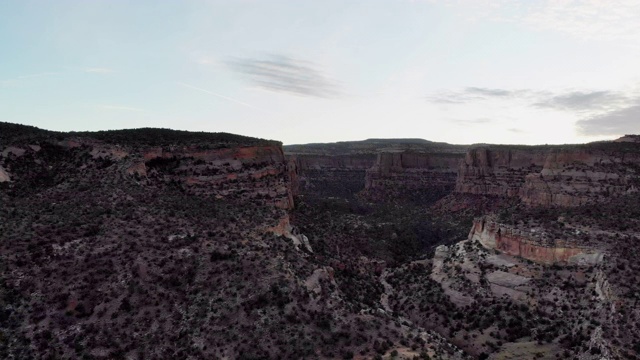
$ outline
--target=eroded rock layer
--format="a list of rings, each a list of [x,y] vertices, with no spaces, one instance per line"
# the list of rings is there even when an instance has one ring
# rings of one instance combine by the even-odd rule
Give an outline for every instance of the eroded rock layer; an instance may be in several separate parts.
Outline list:
[[[328,155],[305,154],[289,155],[289,161],[290,165],[295,167],[297,181],[292,182],[293,189],[294,193],[299,193],[299,188],[305,189],[307,193],[319,193],[330,196],[334,195],[345,196],[351,196],[363,190],[365,185],[365,173],[374,163],[376,158],[375,154]]]
[[[475,148],[470,150],[459,167],[455,190],[458,193],[518,197],[527,204],[539,206],[577,206],[593,201],[600,201],[609,197],[636,191],[640,172],[640,148],[634,143],[597,143],[577,146],[548,146],[518,147],[500,146]]]
[[[480,242],[485,248],[497,250],[508,255],[521,257],[535,262],[547,264],[564,264],[593,265],[599,263],[602,259],[602,253],[589,248],[570,239],[556,239],[549,237],[544,233],[535,232],[531,230],[527,231],[500,224],[487,217],[482,217],[474,220],[468,239]]]
[[[456,182],[458,164],[463,154],[439,153],[394,152],[378,154],[375,164],[366,171],[365,185],[366,193],[370,198],[379,199],[386,199],[394,197],[409,196],[415,197],[419,196],[433,200],[437,199],[451,192]]]
[[[269,144],[252,146],[216,147],[178,145],[162,147],[158,146],[136,146],[116,145],[88,138],[70,138],[60,141],[49,141],[36,146],[13,146],[5,148],[0,158],[8,170],[15,174],[12,180],[19,183],[21,179],[36,176],[39,169],[20,169],[21,163],[44,156],[50,156],[54,153],[86,156],[101,163],[106,167],[115,166],[125,175],[134,177],[143,184],[153,184],[157,182],[178,184],[190,193],[220,199],[238,199],[251,200],[258,203],[274,205],[280,208],[289,209],[293,207],[293,195],[289,186],[290,176],[281,147]],[[5,181],[10,179],[6,171],[0,167],[0,175]],[[44,145],[47,154],[41,152]]]

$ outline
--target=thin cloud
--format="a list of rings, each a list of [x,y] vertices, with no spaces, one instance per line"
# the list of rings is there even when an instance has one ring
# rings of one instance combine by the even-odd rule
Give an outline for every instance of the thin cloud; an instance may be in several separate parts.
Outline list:
[[[567,93],[555,95],[541,100],[533,105],[540,107],[562,110],[587,111],[602,109],[606,109],[618,105],[626,103],[629,99],[625,94],[619,92],[607,91],[576,91]]]
[[[524,99],[539,98],[543,96],[547,96],[548,92],[537,91],[526,89],[503,89],[493,88],[467,87],[462,90],[456,91],[447,90],[432,94],[426,97],[429,102],[456,104],[461,104],[492,99],[499,99],[503,100],[512,99]]]
[[[44,72],[40,73],[37,73],[17,76],[13,78],[2,80],[0,80],[0,84],[3,85],[11,85],[18,84],[25,81],[32,79],[39,78],[48,77],[61,74],[58,72]]]
[[[454,104],[465,104],[484,101],[491,99],[511,102],[518,101],[534,108],[542,108],[572,113],[582,118],[576,122],[576,130],[583,135],[622,135],[630,133],[640,133],[640,94],[633,90],[622,91],[594,90],[555,92],[540,91],[529,89],[519,89],[515,90],[503,89],[494,89],[475,87],[468,87],[459,91],[441,91],[426,98],[432,102]],[[461,125],[473,125],[488,122],[486,118],[471,120],[451,120]],[[515,133],[522,133],[523,129],[511,128],[507,131]]]
[[[631,106],[621,109],[593,116],[585,119],[579,120],[576,124],[579,133],[586,135],[613,135],[636,134],[640,133],[640,99],[637,99],[636,105]]]
[[[596,1],[574,0],[549,1],[527,13],[524,20],[529,24],[536,27],[564,32],[583,39],[608,40],[628,40],[637,44],[640,37],[640,3],[636,0]]]
[[[246,77],[250,82],[259,87],[267,90],[286,93],[300,96],[304,96],[326,98],[331,98],[339,95],[339,91],[336,82],[329,78],[320,70],[316,64],[309,62],[278,55],[274,55],[266,58],[257,59],[251,58],[239,58],[228,61],[227,64],[230,68]]]
[[[459,14],[476,21],[486,19],[491,21],[521,24],[537,30],[561,32],[582,40],[619,41],[636,46],[640,45],[640,2],[636,0],[618,0],[614,1],[598,0],[552,0],[530,1],[494,0],[475,0],[471,1],[459,0],[434,0],[447,6],[460,7]]]
[[[87,68],[83,69],[84,72],[89,73],[97,73],[102,74],[113,73],[114,71],[113,69],[100,67],[90,67],[92,68]]]
[[[466,87],[466,92],[483,96],[500,97],[505,97],[510,96],[515,92],[511,90],[499,89],[482,88],[476,87],[468,87],[467,89]]]
[[[564,111],[581,112],[599,112],[615,110],[629,105],[632,94],[619,91],[587,90],[583,91],[550,92],[527,89],[496,89],[473,87],[468,87],[460,91],[447,91],[427,96],[428,101],[434,102],[456,104],[463,104],[491,99],[506,100],[516,100],[524,102],[530,106]]]
[[[427,101],[435,103],[452,104],[462,104],[482,100],[486,98],[472,93],[473,92],[459,91],[459,92],[447,90],[432,94],[426,97]]]
[[[117,105],[98,105],[98,109],[109,110],[121,111],[140,112],[145,112],[145,110],[141,108]]]
[[[461,125],[469,126],[470,125],[482,125],[487,124],[493,122],[493,120],[488,118],[479,118],[477,119],[451,119],[451,122]]]
[[[220,94],[201,88],[191,85],[183,83],[178,83],[179,85],[212,95],[225,100],[229,101],[248,107],[262,111],[262,112],[271,113],[271,112],[261,108],[242,101],[229,97]]]

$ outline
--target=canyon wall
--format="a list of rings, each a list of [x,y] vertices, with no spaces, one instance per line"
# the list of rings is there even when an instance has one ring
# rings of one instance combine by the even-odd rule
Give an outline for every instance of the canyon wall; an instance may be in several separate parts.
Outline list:
[[[289,170],[282,148],[276,145],[252,146],[241,146],[219,149],[204,149],[186,146],[164,149],[159,147],[144,149],[140,160],[131,165],[136,169],[144,167],[147,178],[155,178],[167,182],[173,181],[182,184],[189,192],[202,196],[210,196],[219,199],[240,199],[269,204],[285,209],[290,209],[294,206],[292,189],[290,185],[292,178],[295,182],[295,169]]]
[[[640,165],[640,157],[637,149],[616,147],[616,143],[601,143],[596,145],[511,147],[507,146],[481,147],[469,150],[464,160],[459,166],[455,192],[465,194],[492,195],[510,197],[519,197],[525,204],[544,206],[577,206],[592,201],[599,201],[611,196],[637,191]]]
[[[414,198],[420,197],[427,200],[436,200],[450,193],[454,188],[456,181],[458,165],[463,155],[458,153],[428,153],[406,152],[390,152],[378,154],[375,164],[366,171],[365,182],[365,193],[369,198],[381,200],[408,196]]]
[[[458,162],[464,155],[468,147],[428,141],[421,139],[370,139],[362,141],[341,142],[321,144],[289,145],[284,147],[286,155],[295,161],[299,177],[299,188],[302,193],[326,196],[351,197],[359,193],[373,200],[384,200],[401,193],[421,194],[438,188],[438,193],[453,190]]]
[[[15,182],[41,177],[45,170],[38,167],[57,166],[48,161],[76,163],[79,171],[89,171],[90,166],[97,166],[130,177],[142,185],[156,186],[160,184],[170,184],[181,187],[187,193],[219,200],[224,199],[230,201],[248,201],[290,210],[294,206],[292,189],[290,185],[295,176],[295,170],[289,171],[281,146],[276,143],[268,143],[257,145],[234,144],[230,145],[212,144],[152,146],[137,145],[133,146],[111,143],[90,138],[78,137],[70,137],[63,140],[41,142],[37,145],[10,146],[3,149],[0,159],[1,178]],[[62,175],[48,174],[53,177]]]
[[[323,196],[336,196],[349,197],[358,193],[364,189],[365,185],[365,172],[374,164],[376,157],[372,152],[371,154],[350,154],[338,155],[306,154],[294,154],[288,155],[290,167],[295,168],[295,181],[292,182],[293,190],[295,194],[301,193],[322,195]]]
[[[581,244],[578,240],[570,239],[555,239],[548,236],[541,230],[537,231],[517,229],[504,224],[500,224],[488,217],[481,217],[474,220],[468,239],[478,241],[486,248],[496,250],[509,255],[521,257],[536,262],[546,264],[562,264],[595,265],[601,261],[603,255],[598,251],[590,248],[585,244]]]

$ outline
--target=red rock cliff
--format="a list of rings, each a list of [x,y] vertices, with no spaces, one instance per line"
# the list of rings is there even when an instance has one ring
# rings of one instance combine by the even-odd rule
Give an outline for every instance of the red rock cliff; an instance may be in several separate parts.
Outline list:
[[[441,153],[394,152],[378,154],[375,164],[366,171],[365,184],[365,190],[368,196],[374,198],[382,198],[392,196],[398,196],[404,193],[411,196],[431,194],[435,198],[445,195],[453,190],[456,180],[456,171],[463,154]]]
[[[475,219],[468,238],[480,242],[485,248],[494,249],[509,255],[521,257],[535,262],[547,264],[572,264],[593,265],[602,260],[602,254],[596,250],[591,249],[584,244],[580,244],[573,240],[548,238],[544,232],[518,229],[496,222],[487,217]]]
[[[617,195],[636,190],[636,185],[639,175],[640,156],[637,151],[620,151],[613,143],[567,147],[524,147],[513,149],[505,147],[470,149],[459,168],[455,191],[459,193],[520,197],[526,204],[548,206],[552,205],[565,206],[576,206],[592,201],[599,201],[613,195]]]
[[[290,209],[294,207],[291,183],[295,178],[295,170],[289,171],[281,145],[271,144],[246,146],[241,144],[220,146],[220,144],[202,145],[138,146],[113,144],[89,138],[72,137],[54,143],[67,151],[85,152],[95,159],[103,159],[106,165],[119,171],[144,185],[152,185],[160,183],[171,183],[180,185],[186,192],[216,199],[224,199],[230,201],[250,201],[285,209]],[[37,155],[41,147],[25,146],[20,148],[12,147],[6,149],[0,158]],[[5,169],[0,168],[2,177],[4,179]],[[19,175],[10,179],[20,181]],[[10,166],[6,172],[11,173]]]
[[[203,149],[196,147],[181,147],[145,149],[142,153],[146,173],[148,177],[160,179],[167,181],[176,181],[182,183],[189,191],[200,195],[211,196],[220,199],[240,199],[258,201],[285,209],[290,209],[294,207],[291,182],[296,170],[291,172],[288,167],[281,147],[274,145],[262,146],[241,146],[219,149]],[[133,165],[139,167],[143,163],[139,162]],[[167,163],[171,164],[168,168],[163,165]]]

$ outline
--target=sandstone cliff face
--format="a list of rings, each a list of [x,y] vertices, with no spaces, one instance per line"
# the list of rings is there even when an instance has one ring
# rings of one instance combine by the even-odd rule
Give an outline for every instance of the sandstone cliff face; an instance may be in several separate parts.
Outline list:
[[[339,195],[344,196],[351,196],[363,190],[365,179],[365,171],[371,167],[374,163],[376,158],[375,154],[322,155],[312,154],[292,154],[288,156],[289,169],[292,174],[292,189],[295,195],[302,192],[309,193],[320,193],[327,196]]]
[[[314,170],[365,170],[371,167],[376,158],[376,154],[333,155],[311,155],[302,154],[293,156],[297,166],[301,171]]]
[[[250,201],[286,209],[294,208],[293,195],[290,185],[291,177],[296,174],[288,170],[282,147],[275,145],[244,146],[241,144],[219,148],[203,146],[180,145],[160,147],[117,145],[89,138],[69,138],[61,141],[55,141],[45,145],[59,148],[50,151],[66,152],[70,155],[83,153],[107,167],[112,167],[125,175],[134,177],[142,184],[152,185],[157,182],[177,184],[183,187],[186,192],[216,199],[226,199],[230,201]],[[5,163],[6,168],[0,168],[0,181],[20,181],[20,174],[10,177],[16,159],[23,157],[38,159],[41,145],[11,146],[1,150],[0,164]]]
[[[640,157],[637,152],[623,152],[605,148],[591,148],[587,145],[572,147],[536,147],[512,149],[505,147],[470,149],[459,168],[455,191],[461,193],[518,197],[530,205],[552,206],[577,206],[592,201],[598,201],[613,195],[618,195],[637,190],[636,185],[639,174]]]
[[[505,196],[517,196],[521,188],[524,184],[526,175],[540,171],[547,155],[545,150],[528,151],[524,150],[495,150],[487,148],[476,148],[468,151],[464,159],[460,164],[456,183],[455,192],[464,193]]]
[[[566,264],[593,265],[599,263],[602,259],[602,253],[579,244],[575,241],[563,239],[550,239],[543,234],[524,231],[500,224],[486,217],[482,217],[474,220],[468,239],[480,242],[485,248],[494,249],[509,255],[521,257],[535,262],[547,264]]]
[[[369,139],[362,141],[356,141],[321,144],[289,145],[284,147],[287,155],[294,160],[298,171],[300,190],[307,194],[317,194],[325,196],[351,196],[361,193],[372,199],[382,200],[400,193],[414,192],[430,188],[437,189],[440,193],[444,187],[452,191],[458,161],[464,154],[468,147],[464,146],[432,142],[420,139]]]
[[[413,196],[421,195],[431,195],[434,199],[445,195],[452,191],[456,182],[458,164],[463,154],[395,152],[397,153],[384,153],[378,154],[376,163],[366,171],[365,186],[367,195],[372,198],[383,198],[405,194]]]
[[[140,173],[146,173],[146,177],[160,179],[167,182],[174,181],[185,185],[188,191],[199,195],[210,196],[220,199],[231,199],[236,198],[262,202],[266,204],[271,204],[284,209],[290,209],[294,207],[292,190],[290,186],[292,174],[288,169],[281,147],[277,146],[240,146],[231,148],[215,149],[202,149],[195,147],[175,147],[167,149],[159,148],[143,149],[142,154],[143,162],[138,161],[128,170]],[[144,172],[141,168],[144,163]]]

